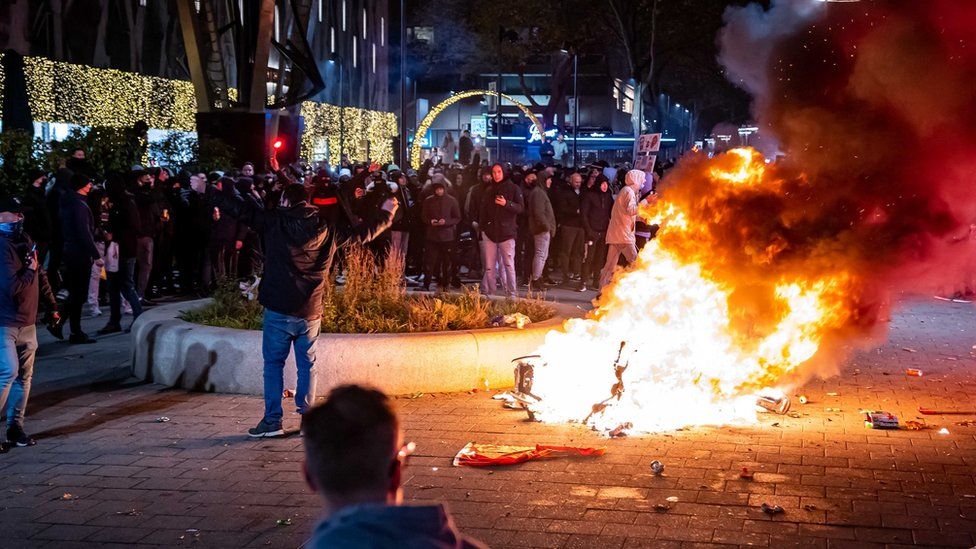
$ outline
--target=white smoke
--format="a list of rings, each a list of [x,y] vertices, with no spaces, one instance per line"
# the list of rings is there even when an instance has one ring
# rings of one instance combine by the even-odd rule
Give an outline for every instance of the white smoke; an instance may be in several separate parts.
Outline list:
[[[719,52],[718,60],[727,71],[726,76],[734,84],[749,92],[760,104],[767,97],[770,57],[780,40],[793,34],[803,25],[825,13],[826,2],[819,0],[772,0],[768,10],[755,3],[739,7],[727,7],[723,17],[725,24],[718,37]]]

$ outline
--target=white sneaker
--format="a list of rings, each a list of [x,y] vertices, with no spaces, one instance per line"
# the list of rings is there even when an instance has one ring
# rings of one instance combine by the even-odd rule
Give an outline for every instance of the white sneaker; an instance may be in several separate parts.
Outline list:
[[[103,315],[102,311],[99,306],[95,305],[91,307],[91,315],[95,317],[99,317]]]

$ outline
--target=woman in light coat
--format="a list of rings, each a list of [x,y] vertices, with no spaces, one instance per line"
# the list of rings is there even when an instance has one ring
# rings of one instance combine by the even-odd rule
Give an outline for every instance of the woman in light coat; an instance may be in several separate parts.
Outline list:
[[[638,253],[636,245],[635,231],[638,208],[638,192],[645,180],[646,176],[644,172],[639,170],[631,170],[626,174],[625,185],[617,195],[612,209],[610,222],[607,230],[606,241],[608,248],[607,259],[600,276],[600,287],[605,287],[611,280],[620,255],[624,256],[628,263],[633,263],[637,258]]]

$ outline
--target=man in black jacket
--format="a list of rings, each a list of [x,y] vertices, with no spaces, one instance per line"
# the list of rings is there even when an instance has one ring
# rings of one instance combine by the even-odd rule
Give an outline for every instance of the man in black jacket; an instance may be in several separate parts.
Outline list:
[[[136,285],[137,291],[144,304],[149,305],[153,304],[148,298],[147,294],[149,282],[153,267],[154,249],[156,236],[161,227],[161,217],[162,209],[153,188],[154,182],[149,172],[142,170],[135,172],[136,187],[133,194],[138,210],[140,222],[137,241],[137,274]]]
[[[36,246],[22,230],[24,218],[16,201],[7,199],[0,202],[0,346],[0,409],[6,409],[7,427],[6,438],[9,444],[21,447],[32,446],[36,442],[25,433],[23,428],[26,406],[29,395],[37,342],[35,326],[40,298],[56,322],[57,318],[56,302],[43,269],[39,263]],[[8,447],[4,444],[0,449],[0,454]]]
[[[474,145],[468,129],[463,130],[459,140],[458,155],[458,162],[464,166],[468,166],[471,162]]]
[[[585,251],[584,244],[584,235],[581,211],[582,199],[582,176],[578,173],[572,173],[569,178],[569,187],[555,192],[554,207],[559,224],[558,229],[559,235],[558,239],[559,249],[557,257],[559,266],[562,272],[562,285],[568,285],[574,276],[580,273]]]
[[[70,185],[72,189],[62,194],[59,209],[63,241],[63,258],[66,268],[65,285],[69,293],[66,305],[71,333],[69,342],[75,344],[87,344],[96,342],[81,330],[81,314],[83,305],[87,299],[92,267],[93,263],[103,267],[104,263],[94,242],[94,223],[92,213],[86,201],[88,195],[92,188],[91,178],[83,173],[77,172],[71,176]]]
[[[585,291],[589,280],[592,289],[599,289],[599,282],[600,272],[605,263],[608,247],[606,243],[606,235],[609,224],[614,201],[609,189],[609,179],[600,175],[594,188],[583,193],[582,206],[582,219],[587,249],[579,291]]]
[[[514,262],[515,244],[517,233],[517,216],[524,210],[524,202],[521,190],[511,181],[508,169],[501,164],[497,163],[491,166],[491,183],[481,194],[476,228],[481,234],[481,241],[484,272],[482,287],[485,295],[493,295],[496,288],[496,276],[500,276],[508,297],[516,298],[517,286]]]
[[[425,241],[424,290],[429,290],[431,282],[436,276],[439,291],[446,291],[451,280],[451,261],[453,257],[453,251],[456,240],[456,227],[461,219],[459,204],[454,197],[446,193],[445,185],[443,181],[433,183],[434,194],[424,200],[421,210],[421,220],[427,228]]]
[[[346,228],[327,224],[319,216],[316,208],[308,204],[305,186],[291,183],[284,189],[277,210],[266,211],[241,198],[231,185],[212,195],[213,204],[226,215],[235,218],[261,235],[266,259],[266,267],[259,288],[259,301],[264,307],[263,332],[264,382],[265,409],[262,421],[248,433],[252,437],[273,437],[283,435],[282,418],[283,367],[290,350],[294,346],[298,376],[295,399],[298,414],[303,414],[310,409],[315,396],[315,356],[314,345],[320,330],[325,280],[337,247],[350,242],[367,243],[388,228],[398,206],[394,198],[387,199],[375,219]]]
[[[124,181],[119,176],[110,176],[106,184],[106,190],[111,206],[109,213],[107,239],[117,245],[118,255],[116,264],[106,269],[110,301],[110,317],[107,325],[98,332],[99,335],[121,332],[121,299],[123,295],[133,309],[133,321],[142,313],[142,307],[136,288],[134,279],[137,259],[138,233],[141,223],[138,209],[131,194],[126,191]]]

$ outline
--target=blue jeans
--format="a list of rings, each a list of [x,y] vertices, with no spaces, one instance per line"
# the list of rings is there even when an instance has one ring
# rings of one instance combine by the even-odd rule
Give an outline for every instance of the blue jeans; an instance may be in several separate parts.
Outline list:
[[[133,309],[133,321],[142,313],[142,308],[135,284],[134,277],[137,262],[136,258],[120,260],[119,271],[107,273],[109,288],[111,313],[109,323],[119,325],[122,317],[121,308],[121,298],[124,297]]]
[[[29,395],[36,351],[38,347],[35,326],[31,325],[24,327],[0,327],[0,396],[0,407],[5,407],[8,428],[15,425],[23,427],[26,406]]]
[[[282,314],[265,309],[263,319],[263,337],[262,348],[264,363],[264,388],[265,408],[264,421],[268,423],[280,423],[283,417],[282,398],[284,388],[283,373],[285,361],[294,346],[297,370],[297,384],[295,395],[296,411],[302,415],[311,408],[315,395],[315,365],[316,359],[314,346],[320,331],[321,320],[310,321],[305,319]]]

